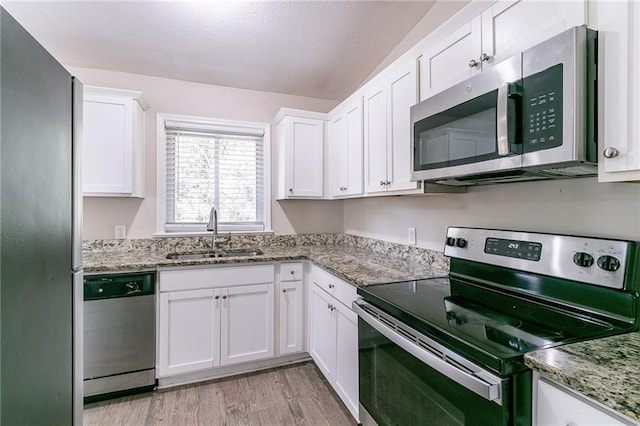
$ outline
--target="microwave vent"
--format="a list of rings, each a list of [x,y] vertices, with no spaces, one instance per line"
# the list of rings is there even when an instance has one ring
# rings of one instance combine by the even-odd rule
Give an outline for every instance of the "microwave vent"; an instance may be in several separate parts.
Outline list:
[[[598,172],[597,166],[591,165],[576,165],[578,166],[563,167],[541,170],[541,172],[550,175],[555,176],[576,177],[597,176]]]

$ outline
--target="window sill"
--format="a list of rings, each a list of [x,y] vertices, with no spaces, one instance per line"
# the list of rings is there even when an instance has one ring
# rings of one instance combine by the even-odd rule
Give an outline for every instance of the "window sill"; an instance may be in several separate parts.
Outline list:
[[[169,238],[192,237],[212,237],[214,232],[172,232],[168,233],[164,232],[162,233],[154,233],[152,238]],[[274,235],[274,231],[231,231],[231,236],[254,235]],[[229,231],[219,231],[218,236],[222,238],[227,235],[229,235]]]

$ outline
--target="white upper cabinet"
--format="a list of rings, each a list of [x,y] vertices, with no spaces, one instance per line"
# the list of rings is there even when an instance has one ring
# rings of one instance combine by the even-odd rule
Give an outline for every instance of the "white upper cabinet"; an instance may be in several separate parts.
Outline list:
[[[420,75],[421,88],[420,99],[423,100],[490,67],[569,28],[587,23],[587,1],[569,1],[543,2],[536,0],[499,0],[479,15],[460,27],[452,28],[442,36],[425,44],[420,61],[421,77]]]
[[[481,62],[483,58],[487,58],[482,65],[484,69],[502,61],[514,55],[572,27],[587,24],[587,4],[585,0],[571,1],[556,1],[522,0],[517,1],[507,0],[500,0],[481,14],[482,24],[482,45],[480,54],[476,59]]]
[[[324,133],[326,114],[282,108],[275,118],[277,125],[278,191],[278,199],[313,198],[323,199],[323,185],[324,175],[323,171]]]
[[[362,99],[361,95],[355,95],[346,101],[338,108],[330,113],[329,136],[329,148],[330,162],[329,167],[331,192],[330,196],[337,197],[361,195],[363,191],[363,114]]]
[[[365,172],[365,191],[370,194],[375,193],[406,191],[412,192],[420,187],[419,183],[410,181],[410,160],[411,140],[410,109],[417,101],[417,73],[415,60],[410,58],[399,62],[384,71],[371,83],[365,86],[364,106]]]
[[[148,107],[141,92],[85,86],[84,91],[83,126],[83,196],[120,197],[144,197],[144,110]]]
[[[440,41],[429,45],[420,58],[420,100],[425,99],[470,77],[480,71],[481,66],[472,66],[474,61],[479,61],[478,54],[481,50],[481,17],[478,16]]]
[[[590,18],[591,26],[599,31],[599,56],[598,60],[599,74],[599,127],[598,131],[599,147],[599,182],[628,181],[640,181],[640,105],[640,42],[640,4],[636,1],[625,1],[613,2],[599,1],[590,3]]]

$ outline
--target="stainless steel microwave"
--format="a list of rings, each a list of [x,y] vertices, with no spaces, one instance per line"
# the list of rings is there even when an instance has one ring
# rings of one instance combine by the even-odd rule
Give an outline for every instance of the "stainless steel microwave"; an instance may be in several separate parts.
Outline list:
[[[411,107],[411,124],[413,132],[412,155],[412,180],[459,186],[520,181],[597,175],[596,105],[597,83],[596,32],[585,27],[574,27],[483,72]]]

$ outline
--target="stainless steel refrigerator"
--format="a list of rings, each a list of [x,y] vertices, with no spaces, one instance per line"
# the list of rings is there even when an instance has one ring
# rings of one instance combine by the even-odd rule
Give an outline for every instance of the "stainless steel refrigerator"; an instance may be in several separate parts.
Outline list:
[[[82,424],[82,332],[81,199],[79,152],[81,136],[82,86],[24,29],[0,6],[0,329],[0,424]]]

